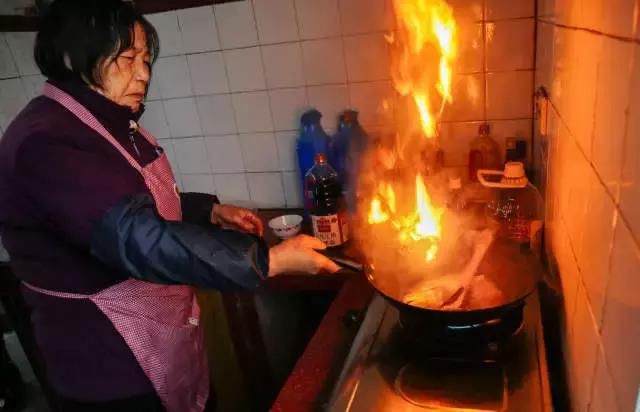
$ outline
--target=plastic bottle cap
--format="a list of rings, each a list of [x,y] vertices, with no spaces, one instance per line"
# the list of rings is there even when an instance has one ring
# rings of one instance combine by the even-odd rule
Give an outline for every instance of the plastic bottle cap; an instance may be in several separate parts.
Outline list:
[[[343,112],[344,113],[340,116],[341,118],[341,122],[348,124],[355,123],[357,120],[358,112],[354,110],[347,110]]]
[[[522,162],[506,162],[504,170],[504,177],[507,179],[520,179],[524,177],[525,173],[524,166]]]
[[[327,163],[327,158],[325,154],[323,153],[317,153],[314,158],[314,162],[320,164]]]
[[[322,114],[317,110],[313,109],[304,113],[301,118],[301,123],[304,125],[308,125],[312,124],[319,123],[322,116]]]

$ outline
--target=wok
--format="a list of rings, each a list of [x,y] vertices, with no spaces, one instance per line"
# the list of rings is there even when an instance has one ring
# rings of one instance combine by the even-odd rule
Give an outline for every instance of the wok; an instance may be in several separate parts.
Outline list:
[[[483,259],[479,269],[487,279],[491,281],[501,293],[499,300],[486,305],[477,302],[471,306],[463,304],[461,308],[454,309],[432,308],[414,306],[403,301],[403,297],[412,285],[403,281],[402,273],[376,273],[372,265],[364,265],[364,271],[370,283],[388,302],[399,310],[401,321],[421,324],[440,325],[447,327],[473,327],[499,323],[515,311],[522,311],[526,299],[535,289],[541,278],[542,270],[537,257],[527,249],[523,249],[518,245],[508,241],[495,240],[489,248]]]

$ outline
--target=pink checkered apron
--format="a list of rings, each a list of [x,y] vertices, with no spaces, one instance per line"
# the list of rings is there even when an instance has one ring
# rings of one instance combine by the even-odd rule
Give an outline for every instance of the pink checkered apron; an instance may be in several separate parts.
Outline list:
[[[25,286],[37,292],[56,297],[68,299],[89,299],[107,316],[126,342],[143,370],[153,385],[167,412],[202,412],[209,394],[209,384],[206,354],[204,349],[202,331],[199,326],[200,312],[193,289],[188,286],[162,285],[130,279],[95,294],[88,295],[50,291],[27,284]],[[62,105],[113,145],[143,177],[154,199],[159,213],[165,220],[180,221],[182,217],[179,193],[166,154],[144,167],[140,166],[87,109],[66,93],[47,83],[43,94]],[[155,146],[157,141],[147,132],[140,129],[143,136]]]

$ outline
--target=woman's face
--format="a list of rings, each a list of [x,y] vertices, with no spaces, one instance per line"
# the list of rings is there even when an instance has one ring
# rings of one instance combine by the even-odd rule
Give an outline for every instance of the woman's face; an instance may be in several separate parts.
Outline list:
[[[144,98],[150,78],[150,56],[147,47],[147,42],[146,35],[142,27],[139,23],[135,23],[133,32],[134,36],[134,41],[132,47],[114,58],[107,59],[102,68],[103,87],[96,90],[114,102],[120,105],[129,107],[132,112],[137,112]]]

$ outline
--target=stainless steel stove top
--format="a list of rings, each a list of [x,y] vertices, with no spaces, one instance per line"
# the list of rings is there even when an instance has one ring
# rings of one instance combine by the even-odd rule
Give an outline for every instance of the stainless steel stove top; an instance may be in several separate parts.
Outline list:
[[[374,298],[364,319],[326,409],[330,411],[371,412],[386,411],[400,412],[439,411],[498,411],[539,412],[552,411],[541,325],[538,296],[536,292],[527,299],[523,324],[516,334],[503,344],[469,345],[469,350],[426,350],[418,343],[407,340],[398,321],[398,311],[378,296]]]

